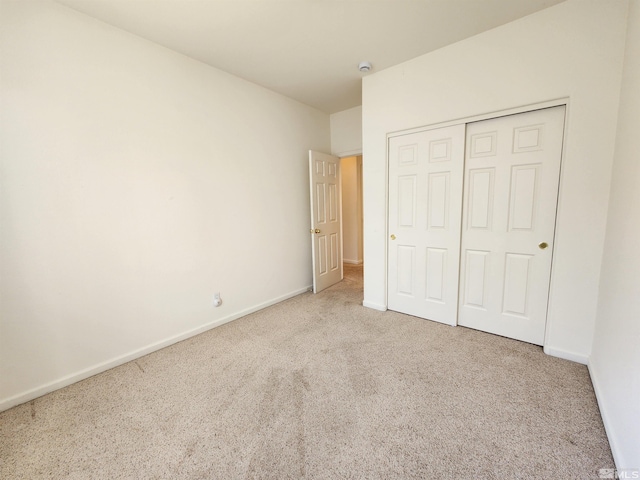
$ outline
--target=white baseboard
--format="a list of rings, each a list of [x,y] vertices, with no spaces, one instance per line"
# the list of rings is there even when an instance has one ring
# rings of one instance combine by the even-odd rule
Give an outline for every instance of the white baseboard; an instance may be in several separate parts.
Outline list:
[[[597,369],[592,364],[591,359],[587,364],[598,405],[605,429],[614,460],[617,469],[622,469],[623,467],[616,441],[613,432],[612,425],[610,420],[611,416],[604,402],[603,393],[598,377],[596,373]]]
[[[361,260],[355,260],[347,259],[343,258],[343,263],[350,264],[359,265],[363,263],[363,261]]]
[[[543,350],[545,354],[579,363],[586,365],[588,364],[588,356],[581,354],[564,350],[549,346],[544,346]]]
[[[206,324],[125,354],[90,367],[5,399],[0,400],[0,412],[29,401],[51,392],[85,379],[143,356],[232,321],[283,301],[303,293],[308,292],[311,286],[303,288],[243,310]]]
[[[362,303],[363,306],[369,308],[374,309],[380,311],[387,311],[387,306],[385,305],[378,304],[364,300]]]

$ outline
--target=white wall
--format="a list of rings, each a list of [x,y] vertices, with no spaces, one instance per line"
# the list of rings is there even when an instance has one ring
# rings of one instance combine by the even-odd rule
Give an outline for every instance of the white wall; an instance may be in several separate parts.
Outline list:
[[[362,238],[363,234],[362,229],[362,156],[356,157],[347,157],[341,159],[341,185],[343,237],[343,259],[345,263],[358,264],[362,264]]]
[[[365,244],[365,306],[386,309],[386,133],[476,116],[565,97],[569,98],[569,106],[554,259],[545,351],[585,363],[591,349],[596,309],[601,256],[603,248],[625,37],[627,2],[616,0],[569,0],[558,5],[389,69],[365,77],[363,81],[364,200]]]
[[[331,134],[331,150],[334,155],[343,157],[362,153],[362,107],[358,106],[350,109],[335,113],[330,116]]]
[[[308,149],[330,150],[329,116],[323,113],[50,2],[2,3],[1,206],[0,408],[6,408],[252,310],[305,290],[311,283],[309,224]],[[223,307],[212,308],[213,292],[222,292]]]
[[[640,468],[640,256],[637,249],[640,244],[640,142],[638,137],[640,123],[640,2],[634,1],[630,3],[628,31],[613,174],[606,237],[601,275],[599,300],[592,355],[589,360],[590,371],[618,468]]]

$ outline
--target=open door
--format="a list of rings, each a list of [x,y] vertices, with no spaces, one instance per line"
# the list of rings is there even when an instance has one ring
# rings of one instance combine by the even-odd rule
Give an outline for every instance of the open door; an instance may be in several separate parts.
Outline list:
[[[310,184],[311,225],[310,231],[312,240],[313,290],[315,294],[343,279],[343,267],[340,183],[340,158],[309,150]]]

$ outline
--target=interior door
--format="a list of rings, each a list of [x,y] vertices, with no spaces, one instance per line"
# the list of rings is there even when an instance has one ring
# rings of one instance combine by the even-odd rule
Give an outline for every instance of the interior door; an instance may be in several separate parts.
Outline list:
[[[340,185],[340,158],[309,150],[311,222],[313,281],[313,290],[315,294],[343,279],[343,266]]]
[[[459,264],[465,125],[452,126],[394,137],[389,140],[389,227],[388,250],[388,308],[397,311],[452,325],[456,324],[458,300],[458,280]]]
[[[465,185],[461,258],[460,299],[458,324],[539,345],[543,345],[549,291],[565,112],[565,106],[561,106],[468,124],[466,136]]]

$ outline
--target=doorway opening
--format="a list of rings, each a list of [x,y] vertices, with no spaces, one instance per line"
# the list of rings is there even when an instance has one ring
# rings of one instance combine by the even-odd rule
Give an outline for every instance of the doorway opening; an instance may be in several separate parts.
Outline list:
[[[363,221],[362,168],[362,155],[356,156],[345,157],[340,159],[341,177],[342,208],[343,250],[343,263],[354,265],[363,265]]]
[[[311,222],[313,292],[317,293],[343,280],[344,264],[363,267],[363,203],[362,180],[362,156],[350,156],[342,158],[320,152],[309,150],[309,159]]]

